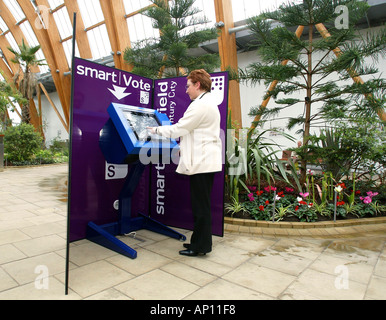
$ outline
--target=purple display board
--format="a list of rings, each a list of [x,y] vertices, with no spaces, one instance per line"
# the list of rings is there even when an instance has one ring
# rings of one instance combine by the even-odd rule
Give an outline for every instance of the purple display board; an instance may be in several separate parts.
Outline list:
[[[152,217],[158,221],[167,225],[192,230],[193,228],[193,217],[191,209],[190,194],[189,177],[185,175],[179,175],[175,171],[178,165],[172,162],[166,165],[164,164],[153,165],[151,176],[151,207]],[[186,77],[181,77],[177,78],[155,80],[154,93],[154,107],[160,112],[165,113],[173,124],[182,118],[190,103],[190,99],[186,92],[185,86],[187,82]],[[212,197],[212,232],[214,235],[223,236],[224,200],[225,165],[223,165],[223,171],[215,175]],[[211,94],[214,95],[220,111],[221,117],[221,138],[224,147],[226,142],[225,135],[227,126],[228,92],[228,73],[216,73],[211,75],[213,84]],[[225,163],[225,151],[223,157],[223,164]]]
[[[118,212],[114,207],[114,203],[118,198],[129,169],[128,165],[107,164],[99,147],[99,133],[109,118],[107,111],[109,104],[114,102],[148,108],[152,107],[153,80],[142,77],[120,70],[108,67],[75,57],[74,64],[72,146],[70,175],[71,180],[70,191],[70,242],[85,238],[87,223],[91,221],[99,225],[118,221]],[[133,205],[133,217],[138,212],[149,215],[149,203],[148,180],[149,170],[147,170],[138,186],[135,197],[136,201]]]
[[[167,114],[172,123],[177,122],[183,115],[189,104],[189,98],[185,91],[186,77],[153,81],[153,80],[78,58],[74,58],[72,142],[69,194],[69,242],[86,238],[87,223],[91,221],[99,225],[118,221],[118,212],[114,206],[130,169],[128,165],[106,163],[99,146],[99,133],[109,118],[107,107],[113,102],[147,108],[156,108],[161,112]],[[188,229],[192,229],[193,223],[190,202],[188,177],[175,173],[176,165],[172,163],[168,165],[158,165],[148,166],[138,186],[132,202],[132,216],[134,217],[140,212],[170,226]],[[213,210],[213,235],[223,235],[224,172],[216,174],[212,200]],[[227,73],[213,74],[213,84],[222,118],[222,138],[225,147],[228,87]]]

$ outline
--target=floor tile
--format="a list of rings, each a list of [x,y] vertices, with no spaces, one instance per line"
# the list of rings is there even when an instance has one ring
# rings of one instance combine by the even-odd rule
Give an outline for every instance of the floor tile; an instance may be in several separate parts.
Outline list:
[[[149,299],[150,300],[178,300],[183,299],[200,288],[200,287],[173,275],[161,270],[155,270],[142,275],[117,286],[115,288],[131,298],[135,300]]]
[[[168,258],[145,249],[139,249],[137,252],[137,258],[133,259],[127,257],[122,255],[115,255],[105,260],[124,270],[132,274],[137,276],[148,272],[152,270],[160,268],[169,263],[173,261]]]
[[[54,253],[50,252],[42,255],[27,258],[2,265],[3,269],[14,279],[20,284],[24,284],[35,281],[36,279],[42,277],[44,274],[44,277],[48,277],[65,271],[65,259]]]
[[[190,295],[185,300],[272,300],[273,298],[266,295],[225,280],[223,279],[218,279]]]
[[[162,270],[199,286],[204,286],[218,278],[215,276],[207,273],[179,262],[174,262],[164,265],[166,266],[161,267]]]
[[[102,260],[71,270],[69,278],[69,288],[84,298],[94,295],[107,289],[133,278],[133,276],[117,267],[107,262]],[[65,278],[63,274],[61,276],[61,281]]]
[[[295,300],[302,299],[309,296],[311,299],[332,300],[360,300],[364,298],[366,290],[366,285],[350,280],[350,278],[346,279],[344,273],[338,273],[334,276],[326,273],[309,269],[304,272],[283,292],[283,296],[288,295],[292,296]]]
[[[386,300],[386,279],[385,277],[373,276],[370,281],[366,294],[366,299],[381,300]]]
[[[227,280],[242,286],[267,295],[275,298],[279,296],[292,282],[296,280],[294,276],[271,269],[247,262],[225,275],[223,279]]]

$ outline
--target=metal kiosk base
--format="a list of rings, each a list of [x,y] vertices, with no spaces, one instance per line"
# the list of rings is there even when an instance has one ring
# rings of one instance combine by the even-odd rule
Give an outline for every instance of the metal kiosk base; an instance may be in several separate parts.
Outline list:
[[[116,222],[99,226],[92,222],[88,222],[87,229],[86,238],[91,241],[116,252],[133,259],[137,258],[137,252],[129,246],[115,237],[118,235],[124,235],[141,229],[145,229],[171,237],[183,241],[187,238],[182,234],[149,217],[139,213],[139,217],[133,218],[131,216],[131,200],[146,166],[138,161],[132,166],[119,197],[119,220]]]

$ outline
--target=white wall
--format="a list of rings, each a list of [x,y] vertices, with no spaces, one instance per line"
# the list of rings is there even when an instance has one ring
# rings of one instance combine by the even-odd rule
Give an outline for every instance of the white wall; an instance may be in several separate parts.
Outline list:
[[[41,99],[42,103],[42,118],[44,133],[45,133],[46,143],[47,146],[51,145],[53,139],[57,138],[60,140],[68,140],[69,136],[66,130],[59,119],[54,109],[49,102],[45,95],[42,93]],[[49,93],[51,99],[56,107],[59,111],[64,119],[63,110],[57,92]],[[35,98],[35,103],[38,109],[38,103]]]

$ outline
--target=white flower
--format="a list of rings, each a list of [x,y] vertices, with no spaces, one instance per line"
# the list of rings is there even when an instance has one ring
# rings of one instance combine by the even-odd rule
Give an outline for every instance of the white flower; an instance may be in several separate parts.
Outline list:
[[[344,189],[339,185],[337,187],[336,186],[334,190],[339,193]]]

